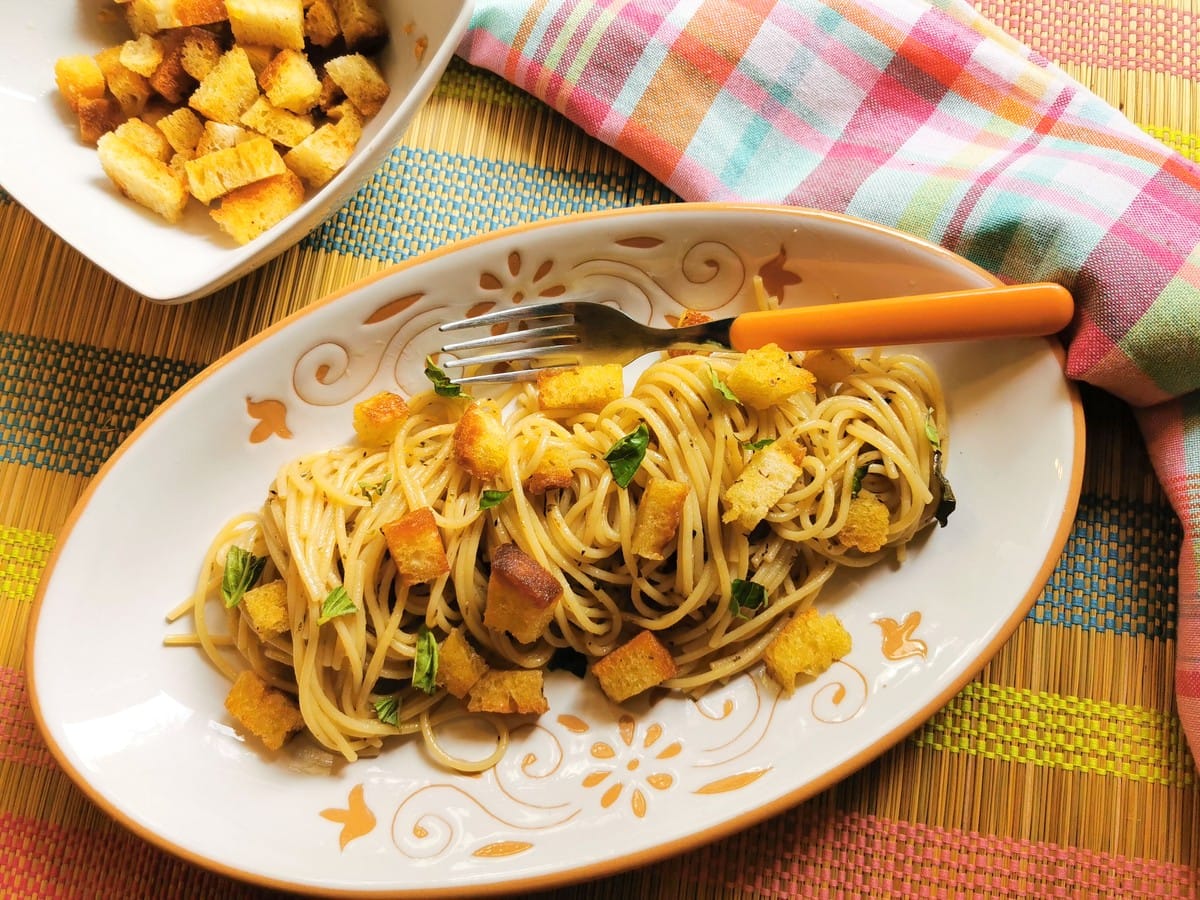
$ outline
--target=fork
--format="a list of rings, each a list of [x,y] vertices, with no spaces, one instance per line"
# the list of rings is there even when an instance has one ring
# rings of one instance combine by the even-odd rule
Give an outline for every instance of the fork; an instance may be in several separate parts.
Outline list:
[[[542,371],[599,362],[625,364],[650,351],[718,346],[743,351],[773,343],[786,350],[809,350],[994,338],[1032,337],[1053,334],[1068,325],[1075,310],[1070,292],[1056,283],[1030,283],[758,311],[679,328],[644,326],[617,309],[594,300],[575,300],[518,306],[440,325],[441,333],[516,324],[517,329],[442,346],[442,352],[457,357],[441,363],[446,368],[463,368],[524,361],[529,367],[451,378],[455,384],[533,380]]]

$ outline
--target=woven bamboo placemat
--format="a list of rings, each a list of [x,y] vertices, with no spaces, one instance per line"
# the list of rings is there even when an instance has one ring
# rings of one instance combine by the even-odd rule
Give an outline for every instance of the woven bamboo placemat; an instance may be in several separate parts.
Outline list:
[[[741,835],[643,870],[546,894],[555,897],[749,898],[801,895],[1195,896],[1200,875],[1200,779],[1175,717],[1172,688],[1179,525],[1155,480],[1129,411],[1107,395],[1084,389],[1089,445],[1079,512],[1061,563],[1015,636],[959,696],[886,756],[818,797]],[[151,847],[107,820],[57,768],[34,728],[24,687],[24,643],[32,599],[57,534],[90,477],[142,418],[209,362],[292,310],[391,263],[470,235],[567,213],[676,200],[660,184],[538,103],[498,79],[456,61],[387,163],[346,207],[285,255],[210,298],[180,307],[149,305],[90,264],[5,195],[0,194],[0,897],[261,897],[269,894],[196,868]],[[1182,0],[1139,6],[1085,0],[978,3],[983,12],[1125,111],[1136,124],[1195,160],[1200,107],[1196,4]]]

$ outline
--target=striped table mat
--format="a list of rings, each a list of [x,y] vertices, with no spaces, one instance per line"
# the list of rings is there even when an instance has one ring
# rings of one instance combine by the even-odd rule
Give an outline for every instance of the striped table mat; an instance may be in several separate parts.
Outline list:
[[[1083,390],[1090,440],[1079,512],[1061,563],[1012,640],[946,708],[882,758],[827,792],[742,834],[645,869],[544,894],[548,897],[758,898],[800,895],[1195,896],[1200,878],[1200,780],[1174,714],[1173,678],[1179,526],[1154,478],[1129,410],[1105,394]],[[389,264],[474,234],[566,213],[676,201],[659,183],[504,81],[456,61],[387,163],[352,201],[291,251],[211,298],[180,307],[149,305],[90,264],[0,191],[0,897],[262,897],[269,893],[196,868],[144,843],[106,819],[59,770],[33,726],[24,685],[24,645],[33,597],[57,534],[87,482],[135,425],[207,363],[294,309]],[[1196,0],[1166,0],[1139,6],[1087,0],[981,0],[980,10],[1125,111],[1136,124],[1195,160],[1200,99]]]

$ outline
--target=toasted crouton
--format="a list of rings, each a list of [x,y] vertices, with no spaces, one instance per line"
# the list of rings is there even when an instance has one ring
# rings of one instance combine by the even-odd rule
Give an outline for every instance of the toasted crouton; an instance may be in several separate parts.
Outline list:
[[[558,580],[535,560],[514,544],[510,543],[499,546],[493,551],[484,618],[484,625],[496,632],[507,632],[522,643],[530,643],[538,639],[553,618],[562,592],[562,587]]]
[[[206,203],[235,189],[273,175],[282,174],[286,169],[281,158],[269,139],[261,137],[255,137],[231,147],[201,156],[185,164],[190,192],[200,201]]]
[[[354,150],[354,143],[346,139],[334,124],[326,123],[317,128],[314,132],[285,154],[284,159],[287,166],[304,180],[311,187],[318,188],[330,181],[346,164]]]
[[[94,57],[83,54],[58,58],[54,66],[55,79],[58,89],[74,112],[78,112],[81,99],[99,100],[105,96],[106,84],[103,72]]]
[[[136,36],[157,34],[161,30],[171,26],[168,24],[159,24],[160,16],[164,22],[169,22],[169,12],[170,0],[131,0],[123,4],[127,23]]]
[[[537,379],[537,391],[539,406],[542,410],[578,409],[598,412],[610,403],[621,398],[624,394],[622,367],[619,363],[596,365],[587,365],[564,370],[551,370],[540,372]]]
[[[662,560],[668,545],[675,539],[690,486],[673,480],[655,476],[650,478],[639,502],[632,540],[633,553],[645,559]]]
[[[322,47],[328,47],[341,35],[336,13],[331,0],[313,0],[306,10],[304,21],[305,36],[312,44]]]
[[[852,351],[837,349],[827,349],[806,352],[803,359],[803,367],[814,375],[817,381],[828,385],[842,382],[857,367],[857,361]]]
[[[307,114],[316,104],[321,94],[321,81],[313,67],[302,53],[285,49],[275,55],[259,75],[259,82],[271,103],[275,106],[297,114]]]
[[[835,660],[843,657],[851,651],[851,637],[834,614],[819,615],[815,609],[809,608],[797,614],[771,641],[764,650],[763,658],[768,674],[788,694],[794,690],[797,677],[803,675],[815,677],[827,670]]]
[[[133,144],[148,155],[163,162],[168,161],[173,151],[163,132],[136,117],[127,120],[115,128],[114,133]]]
[[[437,685],[443,687],[451,694],[460,699],[465,698],[471,689],[489,669],[488,664],[469,642],[462,628],[457,628],[444,639],[439,648],[436,681]]]
[[[118,59],[125,67],[147,78],[153,75],[163,59],[163,44],[153,36],[144,34],[135,39],[124,42],[121,47]]]
[[[796,365],[789,354],[773,343],[763,347],[750,350],[743,355],[726,378],[726,383],[741,403],[752,408],[762,410],[768,409],[790,396],[802,391],[812,392],[814,379],[810,372]]]
[[[848,547],[852,547],[867,553],[875,552],[882,548],[887,541],[890,525],[890,513],[888,507],[873,494],[864,491],[850,501],[846,521],[837,534],[838,541]]]
[[[204,78],[188,100],[190,106],[208,119],[227,124],[237,124],[243,112],[252,105],[259,95],[257,81],[245,51],[242,47],[235,46],[223,55]]]
[[[591,669],[605,693],[612,701],[619,703],[675,676],[677,669],[675,662],[667,649],[652,632],[644,630],[629,641],[592,664]]]
[[[159,119],[156,125],[176,152],[194,151],[204,133],[204,126],[200,119],[187,107],[180,107]]]
[[[490,402],[476,402],[467,407],[455,428],[452,439],[453,452],[456,462],[481,481],[491,481],[504,468],[508,460],[509,442],[495,405]]]
[[[260,96],[241,117],[242,124],[279,144],[288,147],[293,147],[313,132],[314,126],[310,116],[297,114],[273,106],[267,98]]]
[[[248,590],[242,597],[241,606],[256,634],[265,641],[290,631],[290,620],[286,582],[282,579],[277,579],[269,583]]]
[[[299,177],[287,170],[280,174],[268,177],[228,192],[222,198],[219,208],[210,210],[210,215],[224,231],[240,244],[246,244],[285,218],[301,206],[304,201],[304,189]]]
[[[198,81],[203,80],[217,64],[223,54],[223,49],[219,38],[209,30],[201,28],[188,28],[178,31],[181,38],[179,46],[180,62],[184,71]]]
[[[689,308],[684,310],[677,321],[676,328],[683,328],[706,323],[712,321],[712,318],[706,314]],[[673,358],[690,354],[696,352],[688,349],[673,349],[668,351],[668,356]]]
[[[184,35],[181,28],[169,31],[163,32],[160,44],[162,52],[159,64],[149,76],[149,83],[157,93],[172,104],[182,103],[194,89],[198,80],[187,72],[184,66]]]
[[[365,56],[356,53],[329,59],[325,65],[325,72],[338,86],[355,107],[365,116],[372,116],[379,112],[389,95],[390,90],[378,67]]]
[[[98,139],[98,151],[102,168],[123,194],[172,222],[180,220],[188,199],[188,195],[181,182],[165,163],[146,154],[131,142],[113,133],[106,133]]]
[[[193,158],[198,158],[220,150],[227,149],[252,138],[255,134],[239,125],[232,125],[210,121],[204,121],[201,135],[194,149]]]
[[[805,454],[805,449],[792,440],[778,440],[754,452],[746,463],[742,471],[723,495],[725,510],[721,521],[735,522],[748,533],[761,522],[780,499],[786,494],[802,473],[801,462]]]
[[[468,711],[502,714],[531,714],[540,715],[549,709],[543,690],[543,674],[541,670],[502,670],[488,669],[469,690]]]
[[[337,20],[348,47],[352,49],[362,48],[372,51],[380,46],[386,40],[388,32],[386,22],[382,15],[374,6],[372,0],[337,0],[336,4]]]
[[[411,584],[430,582],[448,573],[450,569],[441,535],[431,508],[423,507],[410,511],[381,529],[397,570],[403,580]]]
[[[263,45],[277,48],[286,48],[300,51],[304,49],[303,6],[301,0],[224,0],[235,40],[239,44]]]
[[[536,467],[526,480],[525,489],[528,494],[539,496],[553,488],[565,488],[571,486],[573,475],[566,452],[560,447],[550,446],[543,454]]]
[[[103,74],[109,91],[117,101],[126,117],[138,116],[143,111],[152,93],[152,88],[147,78],[128,68],[120,62],[121,46],[114,46],[105,49],[96,54],[95,59]]]
[[[410,411],[407,403],[401,395],[388,391],[382,391],[365,400],[356,403],[353,409],[353,426],[359,442],[368,446],[381,446],[391,443],[409,417]]]
[[[298,707],[292,699],[282,692],[269,686],[261,677],[248,669],[239,674],[225,700],[225,708],[244,728],[261,739],[265,746],[272,750],[279,750],[290,736],[304,727],[304,720]]]
[[[103,135],[114,130],[125,118],[118,103],[108,96],[94,99],[87,97],[78,98],[77,116],[79,125],[80,136],[83,141],[90,144],[96,144]]]

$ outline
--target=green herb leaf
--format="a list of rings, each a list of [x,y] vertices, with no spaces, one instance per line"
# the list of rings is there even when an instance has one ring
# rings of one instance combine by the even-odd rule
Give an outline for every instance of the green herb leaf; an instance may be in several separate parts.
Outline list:
[[[760,450],[774,443],[776,439],[767,437],[756,441],[742,442],[742,447],[753,452]]]
[[[935,450],[933,459],[934,465],[934,474],[939,490],[934,515],[941,528],[946,526],[949,516],[955,511],[957,503],[951,484],[944,474],[942,466],[942,454],[941,450]]]
[[[740,401],[736,395],[720,377],[710,364],[708,367],[711,385],[726,399],[740,405]]]
[[[436,679],[438,668],[438,645],[433,633],[423,624],[418,631],[413,673],[413,686],[431,695],[436,689]]]
[[[509,497],[513,491],[510,490],[484,490],[481,495],[479,506],[479,510],[487,510],[496,507]]]
[[[374,709],[378,719],[383,723],[394,726],[398,726],[398,719],[400,702],[399,697],[395,695],[379,698],[373,701]]]
[[[237,606],[245,592],[251,588],[258,579],[266,563],[266,557],[258,557],[241,547],[231,546],[226,557],[222,578],[221,591],[226,607],[231,608]]]
[[[925,435],[935,450],[940,450],[940,434],[933,419],[933,409],[929,407],[925,420],[924,427]]]
[[[632,481],[645,456],[649,441],[649,430],[647,424],[643,423],[634,431],[625,435],[616,442],[605,455],[615,482],[622,488],[627,488]]]
[[[464,396],[461,386],[453,383],[443,370],[436,365],[432,356],[427,356],[424,373],[433,385],[434,392],[439,396],[450,397],[459,397]]]
[[[359,482],[358,487],[363,496],[373,502],[374,498],[382,497],[390,482],[391,476],[387,474],[381,481],[372,483],[364,482]]]
[[[864,465],[856,468],[852,479],[851,490],[851,498],[857,497],[861,489],[863,479],[868,471],[868,466]]]
[[[752,581],[740,579],[734,579],[732,583],[732,593],[730,603],[730,612],[738,618],[749,619],[753,611],[765,607],[767,603],[766,588],[762,585]]]
[[[343,586],[339,586],[332,590],[323,602],[321,612],[318,618],[318,625],[322,625],[331,619],[354,612],[358,609]]]

